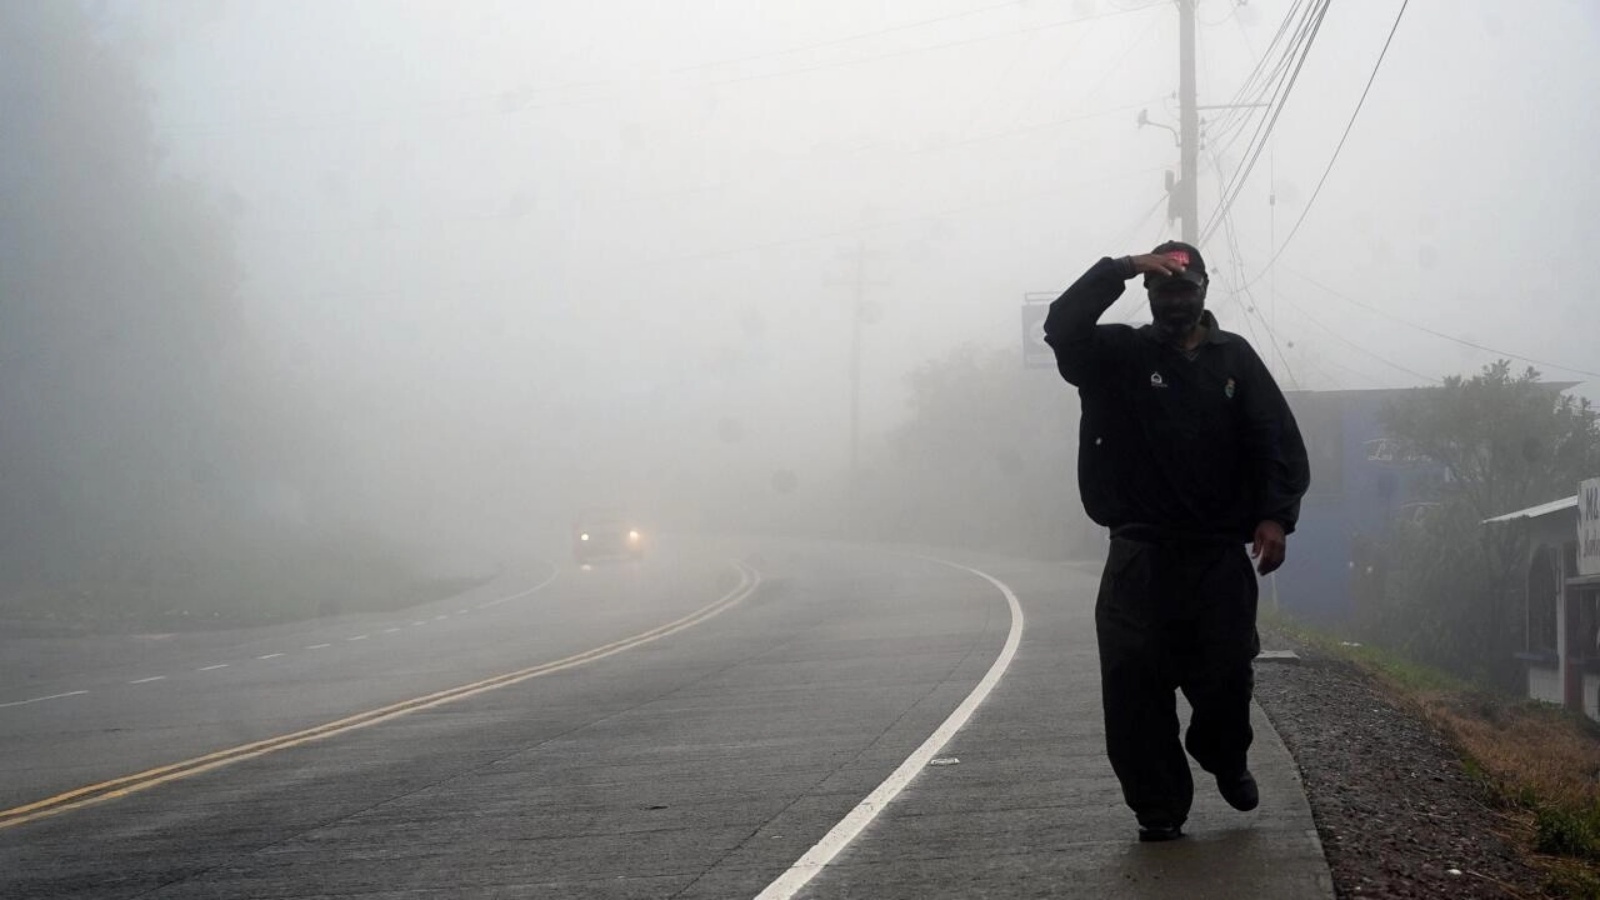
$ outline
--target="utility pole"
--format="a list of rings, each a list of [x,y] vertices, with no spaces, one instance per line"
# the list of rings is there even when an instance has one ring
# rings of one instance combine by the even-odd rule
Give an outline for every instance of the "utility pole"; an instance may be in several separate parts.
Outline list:
[[[852,486],[859,476],[860,448],[860,407],[863,343],[863,327],[877,317],[866,302],[865,296],[867,287],[886,285],[885,281],[869,281],[866,276],[866,267],[870,255],[862,243],[847,255],[853,258],[854,271],[848,282],[853,288],[851,311],[851,340],[849,356],[850,422],[849,470]]]
[[[1176,0],[1179,10],[1179,61],[1180,143],[1181,153],[1180,176],[1175,188],[1177,192],[1173,208],[1176,217],[1182,220],[1181,240],[1194,246],[1199,239],[1198,192],[1199,113],[1197,103],[1196,72],[1196,7],[1198,0]]]
[[[849,366],[850,394],[850,474],[853,487],[859,473],[859,450],[862,328],[864,312],[865,278],[865,248],[859,246],[855,253],[854,298],[852,308],[852,333]]]
[[[1270,106],[1265,102],[1200,105],[1197,101],[1196,66],[1196,8],[1199,0],[1174,0],[1179,10],[1179,89],[1180,118],[1179,127],[1174,133],[1180,150],[1180,175],[1174,182],[1171,171],[1166,174],[1169,193],[1169,220],[1177,219],[1182,221],[1180,236],[1184,242],[1197,246],[1200,236],[1198,185],[1198,158],[1201,145],[1199,114],[1201,110],[1222,109],[1246,109]],[[1151,125],[1173,132],[1171,126],[1151,121],[1144,110],[1138,119],[1140,126]]]

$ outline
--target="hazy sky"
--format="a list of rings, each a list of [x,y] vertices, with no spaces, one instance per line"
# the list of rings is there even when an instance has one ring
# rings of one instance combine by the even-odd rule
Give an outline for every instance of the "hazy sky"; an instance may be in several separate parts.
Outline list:
[[[212,184],[237,225],[249,309],[309,385],[335,379],[366,399],[352,417],[540,424],[542,441],[584,441],[585,413],[601,408],[669,446],[720,426],[771,457],[842,453],[855,251],[861,247],[875,321],[865,329],[865,408],[876,432],[900,415],[905,371],[963,341],[1014,347],[1023,293],[1060,290],[1099,256],[1142,251],[1175,232],[1164,216],[1162,171],[1178,166],[1170,132],[1137,126],[1137,112],[1176,125],[1177,13],[1174,3],[1137,0],[810,0],[800,2],[396,2],[112,0],[101,7],[111,32],[137,41],[172,169]],[[1220,236],[1203,246],[1216,280],[1210,303],[1225,327],[1254,337],[1285,387],[1354,388],[1407,385],[1475,369],[1494,358],[1396,320],[1552,363],[1599,371],[1600,307],[1576,278],[1590,256],[1591,211],[1599,207],[1600,6],[1580,0],[1414,0],[1326,187],[1276,266],[1252,288],[1260,311],[1249,323],[1228,286],[1256,277],[1303,210],[1349,118],[1401,3],[1397,0],[1336,1],[1261,161],[1232,213],[1239,254]],[[1200,102],[1227,103],[1279,27],[1289,0],[1202,0],[1199,39]],[[1201,188],[1203,216],[1217,204],[1219,178],[1208,147]],[[1107,320],[1138,316],[1143,297],[1127,296]],[[685,428],[665,435],[649,425],[668,413]],[[1231,172],[1244,141],[1219,159]],[[1543,366],[1549,379],[1589,377]]]

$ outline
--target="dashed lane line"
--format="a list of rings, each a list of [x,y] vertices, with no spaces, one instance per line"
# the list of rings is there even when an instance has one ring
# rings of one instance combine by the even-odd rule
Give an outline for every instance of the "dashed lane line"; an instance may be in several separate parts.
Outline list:
[[[76,690],[76,691],[54,694],[46,696],[4,703],[0,703],[0,708],[5,708],[21,706],[53,700],[88,694],[88,690]]]
[[[649,630],[557,660],[396,703],[306,729],[230,748],[157,768],[74,789],[60,794],[0,811],[0,830],[123,796],[248,759],[330,737],[560,671],[581,666],[663,638],[700,624],[741,602],[755,592],[762,580],[759,573],[738,562],[732,563],[739,577],[738,585],[718,599],[682,617]]]
[[[536,592],[555,580],[559,573],[559,569],[553,569],[551,574],[539,583],[518,593],[479,605],[478,609],[492,607],[508,601],[522,598]],[[24,705],[86,694],[88,690],[79,690],[42,697],[4,703],[0,703],[0,709]],[[165,674],[128,682],[128,684],[142,684],[166,679]],[[257,656],[257,660],[268,660],[282,657],[287,654],[281,652]],[[228,667],[228,662],[196,669],[202,672],[215,670]],[[324,649],[333,645],[328,643],[306,646],[306,650]],[[369,635],[364,634],[345,638],[351,642],[367,639]],[[382,633],[389,634],[401,631],[400,627],[385,628]],[[411,622],[412,626],[428,624],[424,619]],[[456,611],[457,616],[466,614],[469,610],[464,609]],[[442,614],[434,619],[444,619],[448,617]]]

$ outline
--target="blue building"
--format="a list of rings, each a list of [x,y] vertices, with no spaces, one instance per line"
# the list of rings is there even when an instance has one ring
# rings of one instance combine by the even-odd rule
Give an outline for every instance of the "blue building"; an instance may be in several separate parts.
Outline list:
[[[1311,486],[1303,502],[1296,534],[1291,538],[1289,562],[1264,589],[1264,597],[1294,617],[1324,625],[1341,625],[1357,622],[1366,604],[1381,596],[1387,569],[1385,552],[1392,523],[1427,507],[1428,489],[1446,477],[1442,465],[1409,457],[1384,432],[1379,420],[1383,407],[1417,389],[1286,392],[1306,443],[1311,465]]]

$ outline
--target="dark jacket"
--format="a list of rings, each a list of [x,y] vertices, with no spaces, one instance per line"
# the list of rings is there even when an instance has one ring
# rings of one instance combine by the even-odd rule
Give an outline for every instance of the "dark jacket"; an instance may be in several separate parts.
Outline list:
[[[1309,480],[1307,453],[1293,415],[1266,366],[1242,336],[1222,331],[1209,311],[1201,318],[1209,333],[1193,359],[1159,340],[1153,326],[1097,325],[1098,318],[1120,297],[1133,273],[1130,260],[1103,258],[1052,303],[1044,326],[1045,340],[1054,350],[1061,377],[1078,387],[1082,406],[1078,471],[1081,498],[1092,520],[1117,531],[1249,542],[1259,521],[1273,519],[1292,533]]]

